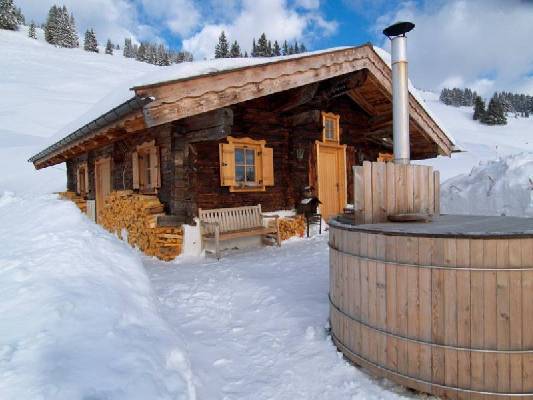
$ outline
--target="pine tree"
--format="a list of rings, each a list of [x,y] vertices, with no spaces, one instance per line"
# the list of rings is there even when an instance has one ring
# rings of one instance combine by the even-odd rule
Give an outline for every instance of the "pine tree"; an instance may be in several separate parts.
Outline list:
[[[36,28],[35,23],[32,21],[30,22],[28,33],[28,37],[33,39],[37,39]]]
[[[79,39],[76,28],[75,20],[73,15],[71,12],[70,16],[69,21],[67,25],[67,30],[66,34],[67,38],[66,46],[64,47],[74,48],[79,47]],[[64,7],[64,11],[67,16],[68,14],[66,7]]]
[[[285,40],[282,47],[282,55],[285,56],[289,54],[289,50],[287,41]]]
[[[281,49],[277,41],[275,39],[272,51],[272,55],[275,56],[281,56]]]
[[[45,32],[45,40],[49,43],[55,45],[57,40],[58,32],[58,20],[59,10],[57,6],[53,5],[50,9],[48,15],[44,30]]]
[[[251,57],[256,57],[257,49],[257,47],[256,42],[254,37],[253,39],[252,46]]]
[[[99,53],[97,40],[95,35],[93,29],[88,29],[85,33],[84,46],[84,51]]]
[[[294,54],[299,54],[300,51],[299,46],[297,41],[295,39],[294,50]]]
[[[265,32],[264,34],[263,32],[258,40],[257,44],[255,57],[268,57],[270,56],[268,48],[268,43]]]
[[[106,44],[105,53],[106,54],[113,55],[113,51],[114,47],[110,39],[109,38]]]
[[[504,108],[496,93],[490,101],[486,112],[481,119],[481,122],[488,125],[503,125],[507,124],[507,120]]]
[[[215,58],[225,58],[229,57],[229,47],[227,39],[224,31],[222,31],[219,37],[217,45],[215,47]]]
[[[244,58],[248,58],[249,57],[247,51],[245,51],[244,56]]]
[[[268,40],[267,51],[267,56],[270,57],[273,55],[273,51],[271,42],[272,41]]]
[[[15,15],[17,20],[17,24],[20,25],[24,25],[26,24],[25,17],[22,12],[21,8],[16,8],[15,6]]]
[[[302,43],[301,45],[300,43],[299,51],[300,53],[304,53],[308,51],[307,50],[306,46]]]
[[[136,52],[136,59],[139,61],[146,61],[146,47],[144,43],[141,43],[138,47]]]
[[[14,5],[13,0],[0,0],[0,29],[17,30],[18,28],[19,19],[17,14],[17,10]]]
[[[242,57],[242,53],[239,45],[237,41],[235,40],[231,46],[229,57],[233,58],[237,58]]]
[[[486,111],[485,110],[485,103],[481,97],[480,96],[476,96],[474,100],[474,107],[473,120],[481,120],[483,117]]]
[[[131,38],[125,38],[123,50],[123,56],[127,58],[135,58],[135,56],[134,52]]]

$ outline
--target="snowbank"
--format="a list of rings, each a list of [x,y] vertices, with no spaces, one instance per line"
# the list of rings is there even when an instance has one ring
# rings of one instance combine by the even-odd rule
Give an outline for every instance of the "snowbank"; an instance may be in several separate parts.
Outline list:
[[[471,173],[461,175],[446,181],[441,188],[441,195],[442,211],[446,213],[484,215],[533,216],[533,153],[522,153],[501,158],[495,161],[486,162],[472,169]]]
[[[177,333],[169,328],[160,316],[149,281],[137,254],[126,245],[86,219],[72,203],[58,200],[51,196],[31,200],[18,198],[8,193],[0,196],[0,316],[0,399],[194,399],[195,395],[189,363]]]

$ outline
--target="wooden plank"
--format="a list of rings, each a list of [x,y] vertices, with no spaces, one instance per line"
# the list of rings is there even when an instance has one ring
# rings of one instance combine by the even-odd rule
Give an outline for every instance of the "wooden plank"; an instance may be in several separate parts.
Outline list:
[[[408,267],[397,265],[396,281],[397,291],[397,305],[396,309],[398,321],[397,327],[399,336],[408,336]],[[408,375],[408,349],[406,341],[398,341],[398,371],[404,375]],[[397,258],[400,263],[407,263],[409,259],[408,250],[408,237],[400,236],[396,238],[397,252]]]
[[[433,215],[437,215],[435,213],[435,197],[434,180],[434,176],[433,169],[430,167],[428,171],[428,206],[429,214]]]
[[[380,329],[386,331],[387,327],[386,325],[387,319],[386,278],[385,264],[382,262],[376,262],[376,283],[377,287],[376,292],[376,299],[377,303],[376,312],[376,326]],[[387,365],[387,335],[381,335],[378,337],[377,354],[377,359],[379,364],[383,366]],[[376,235],[376,258],[379,260],[385,260],[386,254],[386,240],[384,235]]]
[[[360,272],[361,294],[361,313],[360,317],[362,322],[368,323],[369,317],[369,299],[368,262],[365,260],[360,260]],[[361,246],[360,255],[363,257],[367,257],[368,253],[368,233],[361,233],[361,240],[360,244]],[[361,341],[362,355],[367,358],[369,354],[369,347],[370,345],[368,335],[362,333]]]
[[[471,275],[469,270],[462,271],[458,270],[456,274],[457,282],[457,347],[470,348],[471,344],[470,338],[471,336],[471,315],[470,311],[471,297],[470,291],[471,289],[470,282]],[[465,389],[469,389],[471,384],[471,375],[470,352],[466,351],[460,351],[457,353],[458,371],[458,379],[457,383],[458,387]],[[456,263],[457,267],[470,268],[470,239],[457,239],[456,244]],[[459,393],[458,398],[462,400],[470,399],[469,393]]]
[[[367,263],[368,271],[368,324],[374,328],[377,324],[377,275],[376,270],[377,266],[375,261],[370,261]],[[377,344],[375,332],[369,332],[368,349],[368,355],[367,359],[373,362],[377,363]],[[370,259],[376,259],[376,234],[368,234],[368,249],[367,254]]]
[[[407,270],[407,309],[407,332],[409,338],[420,339],[420,310],[419,287],[419,272],[420,268],[410,266]],[[413,342],[408,342],[408,368],[409,376],[416,378],[420,376],[420,345]],[[418,238],[414,237],[407,237],[407,263],[415,265],[418,263],[418,253],[419,247]]]
[[[429,209],[429,196],[430,198],[428,183],[428,178],[431,167],[425,166],[420,166],[419,169],[418,185],[420,192],[420,198],[419,213],[430,214]]]
[[[360,218],[362,212],[364,212],[364,174],[362,166],[353,166],[353,177],[354,181],[353,188],[354,192],[353,196],[354,202],[354,214],[355,218]],[[361,223],[365,221],[356,220],[355,223]]]
[[[497,305],[496,301],[497,295],[497,281],[496,272],[490,271],[484,272],[484,348],[493,350],[497,348]],[[485,370],[484,377],[484,389],[490,391],[498,391],[498,386],[497,373],[498,369],[497,362],[497,355],[494,353],[484,353],[484,366]],[[492,240],[484,240],[483,257],[483,265],[486,267],[495,267],[497,258],[496,243]]]
[[[509,272],[503,271],[497,273],[497,291],[496,295],[497,307],[497,348],[500,350],[509,350],[510,346],[510,297]],[[509,354],[501,353],[497,357],[498,391],[503,392],[510,392],[510,359]],[[509,263],[509,242],[506,240],[497,240],[496,249],[497,253],[496,262],[498,268],[507,268]]]
[[[435,192],[434,199],[434,208],[435,210],[434,215],[440,215],[440,172],[438,171],[434,171],[434,194]]]
[[[432,343],[443,344],[445,341],[445,304],[444,281],[444,271],[441,269],[432,269]],[[445,351],[441,348],[435,347],[432,351],[432,382],[442,385],[445,385]],[[441,267],[444,263],[444,243],[442,239],[434,238],[433,242],[432,265]],[[443,392],[435,387],[435,393],[440,396]]]
[[[457,306],[457,274],[456,270],[450,269],[445,271],[444,276],[445,315],[445,329],[444,338],[446,344],[455,347],[457,346],[457,336],[458,332],[457,323],[457,317],[458,313]],[[457,387],[458,377],[458,364],[457,351],[452,349],[445,349],[445,382],[448,387]],[[444,266],[455,267],[457,262],[457,243],[456,239],[446,238],[448,239],[436,239],[444,241]],[[452,394],[451,397],[456,398],[457,396]]]
[[[411,168],[413,168],[413,212],[418,213],[423,213],[422,204],[422,194],[426,188],[425,183],[423,180],[423,171],[425,168],[424,166],[412,165]]]
[[[420,268],[418,276],[419,281],[418,284],[420,308],[419,329],[419,339],[426,342],[432,342],[431,329],[432,325],[431,304],[431,269],[427,268]],[[432,378],[431,367],[432,363],[431,356],[431,346],[421,346],[420,351],[420,365],[419,378],[429,383]],[[432,264],[432,246],[433,242],[431,238],[424,238],[419,238],[418,264],[428,266]]]
[[[522,339],[523,343],[522,345],[524,349],[533,349],[533,271],[522,271]],[[523,372],[523,392],[533,392],[533,355],[527,354],[523,356],[522,364]],[[523,268],[529,268],[533,267],[533,239],[520,239],[520,243],[522,264]]]
[[[386,176],[387,198],[387,215],[397,214],[396,209],[396,189],[395,191],[396,186],[395,173],[396,169],[394,163],[386,163]]]
[[[386,264],[386,321],[387,331],[397,335],[398,331],[398,316],[396,308],[397,290],[396,280],[397,272],[397,267],[393,264]],[[391,337],[387,337],[387,368],[393,371],[398,371],[398,356],[396,342]],[[397,255],[396,236],[385,236],[385,258],[391,262],[397,261]]]
[[[510,311],[510,350],[519,350],[523,348],[522,345],[522,272],[509,272],[509,281],[510,301],[509,305]],[[520,392],[523,390],[522,381],[523,376],[522,365],[522,355],[510,355],[510,390],[513,392]],[[509,239],[509,268],[519,268],[523,266],[522,261],[521,244],[520,239]]]
[[[416,167],[411,165],[407,165],[403,167],[405,167],[406,173],[406,185],[404,189],[406,191],[407,205],[407,213],[415,213],[414,204],[414,171]]]
[[[386,184],[385,180],[386,176],[385,166],[385,162],[374,162],[372,165],[372,219],[373,223],[382,222],[387,222],[386,203]]]
[[[372,163],[368,161],[364,161],[363,164],[364,186],[365,190],[364,195],[364,219],[365,223],[372,223],[372,214],[373,216],[372,205]]]

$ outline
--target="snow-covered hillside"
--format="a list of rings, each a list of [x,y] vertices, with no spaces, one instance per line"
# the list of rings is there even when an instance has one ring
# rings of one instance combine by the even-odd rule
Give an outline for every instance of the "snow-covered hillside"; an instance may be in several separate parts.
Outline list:
[[[442,211],[446,213],[464,214],[528,216],[533,215],[533,203],[531,199],[533,175],[533,118],[515,118],[508,115],[508,124],[503,126],[486,126],[472,119],[473,110],[469,107],[458,108],[445,105],[438,100],[438,94],[423,91],[422,96],[424,100],[454,137],[463,152],[454,154],[451,158],[443,157],[425,162],[440,170],[443,183],[441,190]]]
[[[0,313],[0,398],[4,400],[19,399],[140,399],[194,399],[194,390],[187,352],[179,333],[172,329],[160,315],[157,301],[139,255],[126,244],[91,222],[72,203],[58,200],[53,195],[22,199],[6,193],[0,196]]]
[[[124,58],[121,54],[112,55],[90,53],[79,49],[57,48],[46,43],[43,39],[43,30],[37,29],[39,40],[28,39],[26,27],[22,27],[19,32],[0,30],[0,118],[0,169],[11,173],[0,173],[0,193],[4,190],[16,191],[20,193],[42,193],[65,190],[65,175],[64,166],[57,166],[43,171],[35,172],[32,165],[26,162],[29,157],[55,139],[54,135],[65,125],[78,118],[100,99],[113,91],[113,87],[160,68],[133,60]]]

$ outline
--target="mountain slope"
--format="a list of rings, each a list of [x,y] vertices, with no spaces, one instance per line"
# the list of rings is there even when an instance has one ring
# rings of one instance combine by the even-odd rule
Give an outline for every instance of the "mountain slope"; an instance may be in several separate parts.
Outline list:
[[[29,157],[53,140],[52,136],[72,120],[76,120],[101,98],[113,92],[113,87],[160,68],[155,66],[124,58],[119,50],[114,56],[86,52],[80,49],[57,48],[46,43],[43,38],[43,30],[37,29],[39,40],[28,39],[26,27],[17,32],[0,30],[0,70],[2,74],[0,81],[0,160],[0,169],[10,172],[0,174],[0,191],[9,190],[21,193],[33,193],[65,190],[65,169],[63,165],[41,171],[35,172],[32,165],[26,162]]]

